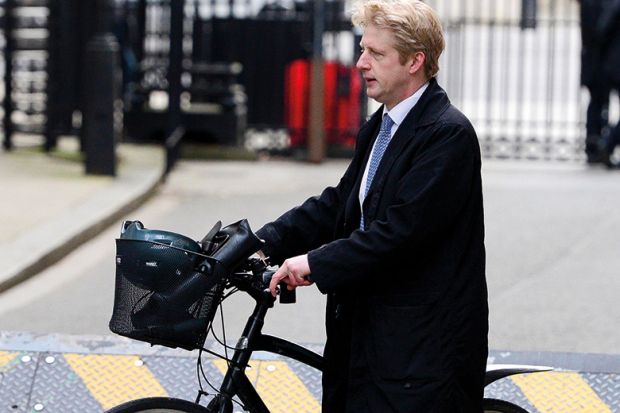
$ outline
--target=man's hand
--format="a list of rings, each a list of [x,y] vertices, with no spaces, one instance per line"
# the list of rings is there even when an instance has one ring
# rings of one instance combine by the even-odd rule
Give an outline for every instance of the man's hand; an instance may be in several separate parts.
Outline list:
[[[304,277],[310,274],[310,270],[308,262],[307,254],[290,258],[284,261],[284,262],[272,277],[269,287],[272,295],[276,298],[276,287],[280,282],[284,282],[289,290],[292,290],[299,286],[308,286],[313,284]]]

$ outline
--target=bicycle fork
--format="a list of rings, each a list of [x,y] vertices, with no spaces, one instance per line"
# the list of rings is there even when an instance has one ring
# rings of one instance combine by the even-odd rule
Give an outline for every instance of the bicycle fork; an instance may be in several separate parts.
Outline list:
[[[265,316],[269,308],[273,306],[273,299],[268,298],[258,301],[251,316],[249,317],[242,334],[238,341],[235,351],[231,360],[228,364],[228,368],[220,388],[220,393],[230,404],[234,395],[238,396],[245,408],[254,413],[269,413],[268,409],[245,374],[245,370],[247,367],[252,354],[255,350],[255,341],[260,338]],[[227,413],[223,402],[218,413]]]

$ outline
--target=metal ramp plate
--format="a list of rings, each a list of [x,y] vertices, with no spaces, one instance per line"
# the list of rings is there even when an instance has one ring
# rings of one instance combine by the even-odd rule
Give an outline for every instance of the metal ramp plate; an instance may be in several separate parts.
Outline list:
[[[102,412],[123,402],[142,397],[165,396],[194,400],[198,390],[196,353],[181,352],[119,345],[110,341],[90,343],[81,339],[78,346],[57,351],[40,351],[32,348],[22,338],[20,342],[24,350],[0,350],[0,413],[28,413],[40,411],[52,413],[93,413]],[[607,413],[620,412],[620,372],[552,371],[514,376],[493,383],[486,388],[485,396],[510,401],[533,413]],[[273,413],[320,413],[321,385],[320,372],[301,363],[265,353],[258,353],[246,373]],[[222,379],[227,363],[211,356],[203,356],[202,364],[205,378],[216,387]],[[213,392],[203,379],[203,389],[213,395]],[[42,340],[49,349],[53,340]],[[242,408],[236,404],[234,412],[243,412]],[[209,398],[203,398],[202,404],[206,404]]]

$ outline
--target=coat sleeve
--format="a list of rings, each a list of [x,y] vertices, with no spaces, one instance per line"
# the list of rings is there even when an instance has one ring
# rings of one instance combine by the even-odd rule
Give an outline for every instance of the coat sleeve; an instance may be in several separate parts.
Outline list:
[[[328,187],[318,196],[309,198],[301,205],[292,209],[285,213],[275,221],[267,224],[257,231],[257,235],[266,242],[262,251],[270,258],[271,263],[280,263],[286,258],[305,253],[323,244],[333,240],[335,227],[339,215],[343,209],[349,193],[355,182],[355,166],[356,158],[354,158],[336,187]]]
[[[475,132],[469,124],[444,124],[436,127],[430,140],[431,144],[421,155],[414,157],[408,169],[397,182],[397,194],[392,205],[388,207],[383,217],[373,221],[366,230],[356,230],[347,238],[337,240],[309,252],[310,278],[323,293],[333,292],[352,283],[362,282],[396,256],[406,256],[415,263],[415,252],[420,245],[430,248],[442,241],[449,229],[468,207],[477,200],[481,201],[480,154]]]

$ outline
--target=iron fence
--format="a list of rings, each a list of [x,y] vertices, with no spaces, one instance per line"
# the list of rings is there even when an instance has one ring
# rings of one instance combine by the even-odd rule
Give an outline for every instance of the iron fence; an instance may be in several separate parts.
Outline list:
[[[440,79],[454,102],[473,122],[479,135],[484,156],[494,158],[573,160],[583,159],[585,105],[582,91],[579,84],[581,47],[578,2],[574,0],[435,0],[431,2],[440,13],[445,27],[447,48],[442,60]]]
[[[484,156],[494,158],[560,160],[582,160],[585,112],[587,94],[579,85],[581,47],[578,2],[574,0],[427,0],[439,13],[444,25],[447,47],[441,59],[440,81],[453,101],[472,121],[479,135]],[[246,96],[247,120],[250,127],[276,131],[270,134],[256,134],[266,147],[275,139],[279,148],[287,145],[283,72],[289,61],[310,56],[312,7],[310,1],[216,0],[185,0],[183,21],[180,106],[186,111],[214,110],[209,99],[216,96],[220,112]],[[50,2],[33,0],[26,3],[34,9],[21,8],[8,17],[2,15],[5,58],[5,84],[10,99],[4,99],[5,131],[18,130],[33,133],[45,133],[48,117],[58,124],[61,131],[68,129],[76,112],[79,90],[73,87],[70,94],[61,93],[77,75],[81,60],[79,46],[57,47],[68,42],[47,39],[44,29],[73,26],[59,24],[55,19],[80,16],[67,11],[81,7],[77,0],[64,0],[69,6],[61,13],[48,9]],[[114,0],[119,25],[115,29],[123,48],[126,109],[152,103],[156,111],[165,109],[168,84],[170,33],[170,0]],[[323,37],[323,55],[326,60],[349,65],[354,64],[358,39],[348,23],[344,2],[327,0],[326,31]],[[5,0],[2,10],[21,5],[21,0]],[[614,121],[618,116],[618,107],[613,100],[610,116]],[[59,57],[55,63],[47,61],[50,50]],[[354,84],[349,81],[338,87],[338,93]],[[55,115],[49,106],[66,108]],[[365,104],[360,104],[361,118],[366,116]],[[368,111],[376,107],[370,102]]]
[[[49,12],[46,0],[37,1],[5,0],[1,12],[2,23],[3,69],[4,80],[1,95],[10,97],[3,100],[3,130],[6,134],[2,145],[7,149],[11,149],[13,142],[5,137],[10,135],[15,131],[29,133],[43,133],[46,121],[47,93],[48,84],[47,79],[48,18]]]
[[[288,129],[287,79],[291,62],[311,58],[313,6],[311,1],[282,1],[278,2],[235,0],[185,0],[183,15],[183,65],[182,82],[184,91],[181,102],[185,110],[194,112],[198,110],[225,111],[233,107],[241,111],[248,128],[247,139],[256,141],[256,131],[266,131],[273,139],[266,139],[267,147],[281,149],[290,145],[291,139],[280,140],[280,131]],[[125,17],[137,22],[134,26],[141,27],[133,37],[138,39],[127,43],[131,53],[139,60],[138,78],[128,103],[137,102],[140,112],[145,103],[162,111],[167,106],[165,92],[167,88],[168,56],[170,40],[170,25],[169,0],[119,1],[116,6],[126,9]],[[330,1],[326,9],[325,56],[332,61],[351,63],[354,44],[353,35],[341,1]],[[234,68],[234,75],[225,80],[206,73],[198,73],[194,68],[214,66]],[[141,118],[141,114],[131,114],[128,119]],[[299,87],[296,93],[304,94],[303,88]]]

